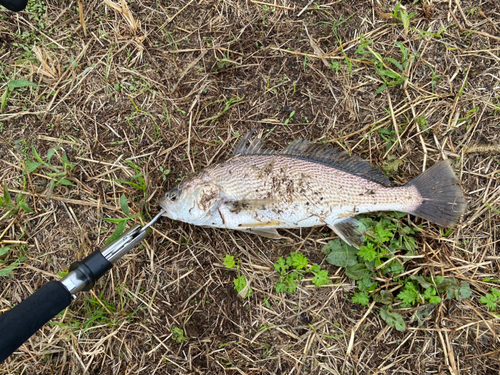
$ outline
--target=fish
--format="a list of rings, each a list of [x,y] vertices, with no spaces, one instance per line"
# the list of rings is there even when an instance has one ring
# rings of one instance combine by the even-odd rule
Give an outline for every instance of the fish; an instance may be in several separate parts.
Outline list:
[[[300,139],[294,141],[281,151],[265,149],[261,137],[255,137],[251,142],[252,130],[238,142],[231,157],[223,162],[211,165],[185,179],[176,187],[165,193],[159,203],[168,218],[195,225],[236,230],[276,239],[282,238],[277,229],[327,226],[348,244],[357,248],[363,246],[366,228],[356,219],[356,215],[385,211],[397,211],[411,214],[443,227],[452,227],[458,223],[466,210],[466,201],[450,161],[446,159],[436,163],[421,174],[402,186],[393,186],[387,176],[368,162],[355,155],[351,156],[341,149]]]

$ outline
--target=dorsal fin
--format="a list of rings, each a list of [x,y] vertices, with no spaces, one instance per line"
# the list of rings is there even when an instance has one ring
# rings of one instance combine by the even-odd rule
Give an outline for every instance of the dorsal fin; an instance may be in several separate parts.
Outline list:
[[[265,155],[280,154],[281,152],[276,151],[263,148],[263,144],[262,139],[258,137],[254,139],[249,143],[248,147],[245,147],[249,139],[255,131],[255,129],[253,129],[248,133],[239,141],[234,150],[232,156],[257,155]]]
[[[245,147],[255,130],[254,128],[241,139],[233,152],[233,156],[262,155],[284,155],[323,164],[358,176],[376,182],[385,186],[391,186],[390,180],[379,170],[371,166],[369,162],[362,159],[356,156],[350,156],[345,152],[337,148],[332,148],[327,145],[317,144],[301,139],[294,141],[281,151],[276,151],[263,148],[263,144],[261,138],[256,138],[249,143],[248,147]]]

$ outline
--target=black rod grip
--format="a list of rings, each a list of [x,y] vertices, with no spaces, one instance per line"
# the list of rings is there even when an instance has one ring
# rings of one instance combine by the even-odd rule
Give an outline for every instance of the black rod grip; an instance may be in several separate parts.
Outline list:
[[[21,303],[10,310],[0,315],[0,364],[45,324],[63,310],[70,305],[72,299],[71,295],[64,285],[58,281],[50,281]]]
[[[26,7],[28,0],[0,0],[0,5],[2,5],[8,9],[12,11],[17,12],[24,10]]]

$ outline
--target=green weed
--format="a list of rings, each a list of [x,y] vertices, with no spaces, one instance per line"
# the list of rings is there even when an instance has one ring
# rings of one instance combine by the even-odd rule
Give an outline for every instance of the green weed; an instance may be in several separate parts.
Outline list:
[[[174,325],[175,326],[172,326],[171,336],[172,340],[178,344],[182,343],[182,342],[187,340],[189,339],[185,336],[184,331],[180,328]]]
[[[52,163],[53,157],[60,148],[61,147],[57,146],[56,147],[49,149],[46,157],[46,161],[40,156],[34,147],[32,147],[32,156],[34,157],[35,161],[34,161],[28,157],[26,163],[27,173],[31,173],[41,169],[49,170],[45,174],[50,178],[49,187],[49,191],[52,192],[54,188],[60,185],[71,186],[74,184],[67,179],[71,174],[74,168],[74,164],[70,163],[65,152],[61,156],[61,166]]]
[[[161,166],[159,166],[159,170],[162,174],[162,180],[165,181],[166,181],[167,175],[170,174],[171,171],[169,169],[165,169]]]
[[[230,109],[232,105],[241,102],[246,97],[244,96],[240,98],[231,98],[222,100],[218,100],[207,105],[204,109],[213,104],[222,103],[220,102],[225,103],[223,110],[218,114],[205,120],[205,124],[209,123],[210,122],[218,120],[221,117]]]
[[[301,280],[308,274],[313,274],[312,283],[318,287],[329,283],[330,281],[327,270],[322,270],[320,266],[316,264],[310,265],[307,257],[299,253],[292,252],[287,258],[280,257],[274,265],[275,270],[280,274],[280,278],[275,287],[276,293],[291,293],[295,292],[300,280]]]
[[[405,9],[401,7],[401,2],[399,2],[396,6],[392,14],[393,18],[397,19],[403,23],[403,25],[405,32],[406,37],[408,34],[409,29],[410,21],[415,15],[415,13],[411,13],[409,14]]]
[[[388,86],[394,86],[399,85],[405,82],[406,78],[405,74],[406,68],[410,62],[414,57],[414,55],[410,53],[402,43],[398,42],[394,43],[399,47],[401,54],[401,58],[397,60],[391,57],[383,58],[380,53],[373,50],[370,46],[373,42],[361,36],[360,39],[360,45],[355,53],[363,56],[374,65],[376,72],[384,83],[375,91],[375,95],[382,93]]]
[[[105,245],[107,245],[111,243],[120,237],[124,233],[128,221],[135,218],[139,216],[139,214],[132,215],[129,208],[126,196],[121,194],[119,201],[122,211],[125,215],[125,218],[104,218],[104,222],[105,221],[113,223],[117,223],[115,230],[111,236],[106,240]]]
[[[0,268],[0,277],[6,276],[13,272],[13,270],[17,268],[20,264],[22,262],[27,258],[23,256],[19,256],[15,261],[12,262],[7,260],[2,259],[10,252],[11,247],[12,248],[17,247],[17,245],[9,245],[0,248],[0,264],[5,264],[9,263],[9,264],[2,268]]]
[[[224,258],[223,264],[224,264],[226,268],[231,269],[235,267],[236,265],[234,258],[234,256],[226,255]]]
[[[227,269],[231,269],[236,268],[238,277],[233,280],[234,285],[237,292],[241,295],[241,293],[247,286],[247,281],[244,275],[240,274],[240,262],[235,260],[234,256],[229,255],[225,255],[223,263]],[[243,297],[246,298],[250,297],[253,293],[253,290],[249,287]]]
[[[499,304],[500,306],[500,290],[499,290],[495,288],[491,288],[490,293],[485,294],[485,296],[484,296],[479,299],[481,303],[482,303],[487,306],[490,310],[494,310],[497,308],[497,304]]]
[[[405,263],[416,254],[417,245],[414,236],[415,230],[403,224],[400,219],[406,214],[394,213],[387,216],[379,215],[378,219],[363,217],[359,220],[366,226],[368,235],[364,245],[359,250],[338,239],[331,241],[322,249],[327,256],[327,262],[345,269],[345,274],[351,279],[356,281],[358,289],[350,300],[365,307],[372,301],[382,304],[380,316],[389,325],[401,331],[406,330],[406,325],[401,314],[394,311],[394,307],[408,308],[418,306],[416,316],[419,326],[423,324],[424,319],[432,313],[434,306],[440,303],[443,298],[461,300],[470,297],[471,293],[468,283],[452,278],[447,278],[439,276],[427,277],[415,275],[399,277],[405,270]],[[379,286],[378,280],[387,279],[386,285]],[[399,289],[399,294],[393,294],[394,289]]]
[[[133,187],[137,189],[142,192],[145,196],[146,188],[146,184],[144,178],[144,174],[141,173],[139,166],[136,165],[132,162],[127,160],[126,164],[133,168],[136,174],[135,175],[131,177],[129,181],[127,181],[119,179],[114,179],[114,181],[122,183]]]
[[[95,298],[91,298],[88,296],[84,296],[84,302],[85,320],[80,326],[84,331],[94,326],[103,324],[111,326],[115,325],[116,321],[115,317],[109,315],[115,313],[116,309],[114,305],[106,301],[103,297],[104,290],[100,296]]]
[[[15,89],[20,89],[28,87],[38,87],[38,85],[32,82],[25,80],[20,79],[22,80],[12,80],[8,82],[6,89],[2,97],[0,104],[0,114],[3,113],[11,94]]]
[[[289,122],[292,121],[294,114],[295,116],[295,111],[292,111],[289,115],[289,117],[285,120],[284,125],[288,125]]]
[[[5,211],[4,216],[13,216],[17,214],[20,209],[21,209],[28,213],[33,213],[33,212],[25,201],[26,197],[19,193],[15,196],[13,203],[9,190],[6,185],[3,185],[3,197],[0,197],[0,205]]]

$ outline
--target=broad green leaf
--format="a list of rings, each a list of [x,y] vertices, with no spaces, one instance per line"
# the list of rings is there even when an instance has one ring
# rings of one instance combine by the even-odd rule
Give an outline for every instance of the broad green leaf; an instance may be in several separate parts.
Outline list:
[[[389,262],[387,263],[383,270],[385,274],[391,274],[392,276],[396,276],[404,272],[404,266],[403,266],[398,258],[394,258]]]
[[[4,205],[5,206],[10,206],[11,204],[11,198],[10,193],[7,187],[8,186],[4,184],[3,187],[4,198],[3,196],[4,203],[3,201]]]
[[[354,280],[360,280],[371,275],[371,273],[368,269],[365,264],[361,263],[356,263],[355,265],[346,267],[345,270],[346,275],[350,278]]]
[[[73,183],[70,181],[64,178],[63,178],[59,180],[59,183],[66,186],[73,186]]]
[[[481,303],[485,304],[488,308],[492,310],[496,309],[497,305],[497,298],[491,294],[487,293],[489,294],[487,294],[479,299]]]
[[[289,264],[294,268],[298,270],[303,269],[308,265],[308,259],[303,254],[297,253],[292,252],[288,258],[287,256],[287,264]]]
[[[379,302],[385,305],[390,305],[393,303],[394,299],[392,292],[385,290],[381,290],[379,295],[377,299],[377,302]]]
[[[128,217],[124,218],[104,218],[103,220],[107,222],[116,223],[126,222],[131,219],[131,217]]]
[[[470,286],[468,282],[462,281],[460,284],[460,292],[459,290],[460,296],[462,298],[457,298],[460,299],[466,299],[471,297],[472,293],[471,289],[470,291]]]
[[[27,169],[28,173],[31,173],[35,171],[41,164],[42,163],[36,162],[31,162],[27,164]]]
[[[412,306],[418,301],[419,297],[418,291],[416,290],[414,285],[410,282],[409,281],[406,285],[405,283],[405,289],[396,296],[403,301],[406,305],[412,305]]]
[[[355,303],[362,305],[360,306],[365,306],[369,304],[369,294],[366,292],[356,292],[351,299],[352,302]]]
[[[393,58],[386,58],[385,60],[389,61],[390,62],[400,69],[402,71],[404,71],[404,69],[400,62],[399,62]]]
[[[33,145],[32,148],[32,153],[36,160],[38,160],[41,164],[45,164],[44,162],[34,147]]]
[[[416,317],[419,328],[423,325],[425,319],[431,315],[435,308],[435,305],[431,304],[427,304],[419,308],[418,309],[416,313]]]
[[[375,96],[381,93],[385,90],[386,90],[387,86],[388,85],[384,84],[382,85],[376,90],[374,94]]]
[[[402,332],[406,330],[406,325],[401,315],[392,311],[392,308],[389,306],[383,306],[380,311],[380,315],[383,320],[390,326],[396,328],[396,330],[401,331],[403,331]]]
[[[121,195],[119,200],[120,206],[125,215],[130,216],[130,211],[128,205],[127,199],[125,195]]]
[[[105,245],[107,245],[113,242],[121,236],[126,228],[127,220],[126,220],[119,223],[118,224],[115,230],[111,236],[106,240]]]
[[[63,165],[66,169],[67,171],[68,167],[70,172],[74,169],[74,164],[70,163],[69,161],[66,153],[63,153],[62,157]]]
[[[380,71],[381,74],[394,79],[398,79],[402,76],[392,71],[385,69]]]
[[[283,275],[285,274],[289,267],[286,263],[285,259],[283,257],[279,257],[277,261],[274,265],[275,270],[279,273]]]
[[[324,253],[329,254],[326,260],[329,263],[339,267],[344,267],[353,266],[358,263],[356,255],[358,251],[356,248],[349,245],[339,239],[337,239],[328,242],[328,244],[324,246],[323,251]]]
[[[28,213],[32,213],[35,211],[31,210],[31,209],[25,201],[21,201],[18,203],[20,208],[24,210],[24,211]]]
[[[423,295],[425,299],[426,300],[435,305],[441,302],[441,298],[440,297],[436,295],[436,291],[434,287],[431,286],[425,290]]]
[[[37,87],[38,85],[30,81],[21,79],[22,80],[12,80],[8,83],[8,87],[11,91],[12,90],[16,88],[33,87]]]
[[[286,293],[288,291],[288,287],[282,280],[275,285],[275,289],[277,293]]]
[[[370,262],[374,260],[377,256],[378,254],[374,247],[373,243],[368,243],[364,246],[361,246],[359,251],[358,251],[357,255],[366,261]]]
[[[224,264],[226,268],[230,269],[234,268],[236,264],[235,263],[234,256],[233,256],[226,254],[228,255],[225,255],[223,263]]]
[[[320,270],[314,274],[312,281],[313,284],[319,287],[323,285],[326,285],[331,282],[328,276],[328,271],[326,270]]]
[[[0,270],[0,277],[6,276],[11,273],[14,269],[18,267],[20,263],[20,259],[17,259],[16,261],[12,263],[8,266],[1,269]]]
[[[50,161],[51,159],[55,153],[56,149],[57,148],[51,148],[48,150],[47,157],[47,161],[51,162]]]
[[[233,280],[235,287],[235,288],[238,293],[242,291],[247,284],[247,283],[246,279],[244,275],[240,275],[239,277]]]
[[[0,248],[0,257],[4,255],[8,252],[10,248],[16,246],[14,245],[10,245]]]
[[[378,285],[378,283],[377,282],[373,282],[369,276],[367,276],[362,279],[357,281],[357,284],[360,291],[372,291],[376,289]]]

